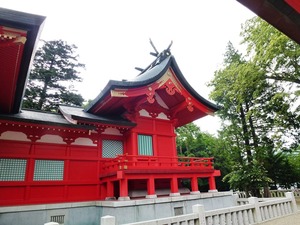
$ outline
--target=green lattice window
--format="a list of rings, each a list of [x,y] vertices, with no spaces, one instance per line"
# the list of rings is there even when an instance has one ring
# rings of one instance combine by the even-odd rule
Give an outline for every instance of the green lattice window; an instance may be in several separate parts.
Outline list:
[[[139,155],[143,155],[152,156],[153,154],[153,147],[152,136],[148,135],[138,135],[138,149]]]
[[[1,159],[0,160],[0,181],[24,181],[25,179],[26,168],[27,160],[23,159],[15,159],[3,158]]]
[[[54,160],[35,160],[34,178],[32,179],[35,181],[51,181],[55,180],[56,181],[63,180],[64,168],[64,161]]]
[[[103,140],[102,145],[102,157],[105,158],[115,158],[117,154],[118,155],[122,155],[123,153],[123,145],[122,141],[112,140]]]

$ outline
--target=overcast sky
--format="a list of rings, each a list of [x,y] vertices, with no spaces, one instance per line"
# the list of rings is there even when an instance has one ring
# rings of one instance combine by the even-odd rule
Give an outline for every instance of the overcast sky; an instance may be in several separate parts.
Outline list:
[[[207,1],[199,0],[102,0],[89,0],[83,1],[69,0],[0,0],[0,7],[46,16],[46,21],[42,31],[41,39],[48,41],[61,39],[70,44],[74,44],[78,47],[79,61],[86,65],[86,70],[82,72],[83,82],[75,86],[85,99],[94,99],[110,79],[119,80],[132,78],[139,73],[134,67],[145,68],[154,58],[148,53],[153,50],[149,42],[150,37],[159,52],[163,50],[173,41],[171,51],[186,79],[199,94],[208,99],[210,89],[205,85],[212,79],[214,72],[221,66],[227,42],[231,41],[235,47],[239,48],[241,24],[253,17],[253,13],[235,0],[211,0]],[[195,122],[200,126],[202,131],[216,133],[219,121],[214,117],[208,116]]]

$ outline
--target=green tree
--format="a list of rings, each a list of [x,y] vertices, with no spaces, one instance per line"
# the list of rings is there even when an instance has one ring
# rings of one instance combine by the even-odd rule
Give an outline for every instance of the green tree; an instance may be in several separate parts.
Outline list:
[[[215,72],[214,78],[209,85],[214,88],[210,96],[222,107],[218,113],[223,121],[223,127],[220,134],[227,140],[231,155],[238,164],[234,165],[231,172],[225,178],[231,185],[231,187],[240,189],[243,187],[253,194],[258,193],[258,189],[268,184],[272,180],[286,186],[294,180],[286,177],[286,173],[292,174],[291,166],[282,153],[290,149],[293,144],[297,144],[299,140],[299,107],[297,103],[297,88],[299,76],[299,46],[269,25],[257,18],[245,22],[242,32],[243,43],[247,45],[248,54],[243,56],[229,43],[226,50],[223,68]],[[242,177],[245,171],[252,176]]]
[[[273,145],[262,141],[270,135],[271,128],[266,122],[265,117],[270,112],[262,111],[262,105],[269,103],[268,99],[272,99],[273,93],[277,86],[269,83],[263,78],[264,73],[259,67],[250,61],[246,61],[244,57],[229,43],[225,54],[224,67],[216,72],[214,78],[210,84],[213,88],[211,94],[211,98],[218,103],[221,107],[218,114],[223,121],[222,130],[223,137],[227,140],[231,155],[236,163],[231,169],[231,172],[224,179],[229,182],[232,188],[239,188],[244,187],[246,192],[250,192],[254,195],[258,195],[260,187],[268,185],[266,184],[270,181],[263,164],[265,150]],[[246,172],[249,176],[245,177],[240,177]]]
[[[180,127],[176,129],[177,139],[176,137],[176,142],[177,150],[180,155],[183,155],[192,157],[199,156],[199,138],[201,134],[200,128],[193,123],[189,123],[189,124]]]
[[[267,80],[269,83],[273,82],[280,86],[281,90],[276,92],[274,97],[272,100],[275,105],[284,99],[286,103],[284,107],[273,107],[273,114],[275,113],[278,118],[276,122],[279,123],[277,127],[281,127],[283,130],[277,132],[287,136],[295,142],[299,142],[299,136],[296,134],[299,133],[300,123],[299,125],[300,117],[299,95],[300,93],[299,87],[300,81],[300,45],[295,42],[266,22],[258,17],[255,17],[243,23],[241,35],[243,39],[242,43],[247,46],[247,53],[253,63],[260,67],[264,74],[263,79]]]
[[[229,165],[232,164],[229,153],[226,148],[226,146],[223,139],[214,136],[208,133],[202,132],[198,126],[193,123],[191,123],[184,126],[180,127],[176,129],[177,139],[176,137],[177,149],[179,155],[193,157],[214,157],[214,168],[221,170],[221,176],[216,179],[217,186],[219,190],[229,190],[228,184],[224,183],[222,179],[229,171]],[[207,181],[202,180],[199,184],[203,186],[207,185]]]
[[[238,164],[238,163],[234,165],[231,172],[225,176],[223,180],[228,182],[229,183],[231,188],[235,190],[243,191],[247,192],[246,193],[248,197],[250,193],[255,196],[260,196],[260,189],[265,188],[265,184],[271,182],[270,178],[267,177],[267,172],[263,166],[259,163],[257,161],[253,161],[253,163],[247,164],[246,163],[242,164]]]
[[[264,143],[271,143],[271,148],[267,149],[264,156],[265,164],[268,169],[269,176],[274,180],[275,184],[283,185],[287,187],[296,181],[295,177],[300,178],[295,174],[298,168],[291,166],[291,161],[289,155],[296,155],[292,152],[293,146],[297,146],[299,142],[300,114],[299,98],[300,70],[300,46],[288,37],[263,20],[258,17],[255,17],[243,23],[241,35],[243,39],[242,43],[247,45],[247,53],[251,61],[263,71],[263,79],[270,83],[275,83],[278,89],[269,89],[268,91],[273,93],[270,99],[266,99],[267,104],[261,104],[260,112],[268,112],[264,114],[264,121],[272,127],[272,131],[270,132],[268,137],[264,137]]]
[[[289,163],[293,169],[293,175],[294,183],[296,183],[298,188],[300,187],[300,145],[296,146],[294,146],[294,148],[288,156],[287,154],[287,156]]]
[[[285,35],[263,20],[259,17],[255,17],[243,23],[241,35],[243,39],[243,43],[247,45],[247,50],[249,55],[251,55],[254,62],[264,69],[266,71],[265,76],[266,78],[287,83],[284,84],[293,83],[300,84],[300,46],[295,42]]]
[[[44,41],[43,46],[37,50],[34,60],[32,70],[29,77],[28,84],[23,102],[23,107],[28,108],[47,111],[55,111],[58,104],[66,104],[78,106],[81,106],[84,100],[83,97],[74,90],[74,82],[81,82],[80,73],[80,69],[84,69],[85,65],[78,62],[78,56],[76,53],[77,46],[73,45],[69,45],[65,42],[60,40],[56,41]]]

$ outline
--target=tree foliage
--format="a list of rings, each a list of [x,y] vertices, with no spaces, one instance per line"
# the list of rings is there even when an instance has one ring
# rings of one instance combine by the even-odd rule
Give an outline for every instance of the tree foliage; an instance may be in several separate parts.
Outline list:
[[[300,48],[299,44],[298,44],[282,33],[263,20],[258,17],[255,17],[243,23],[241,35],[243,38],[243,43],[247,45],[247,50],[249,55],[253,56],[252,60],[258,65],[265,71],[265,78],[272,79],[278,81],[292,83],[296,84],[300,84]]]
[[[215,72],[213,80],[209,84],[213,89],[210,96],[221,108],[217,113],[222,120],[222,128],[217,139],[212,140],[216,143],[221,143],[227,154],[221,151],[218,145],[212,145],[214,150],[210,152],[206,148],[208,139],[200,133],[200,129],[191,125],[177,129],[178,135],[177,143],[179,147],[179,152],[189,156],[206,156],[207,153],[224,157],[220,160],[227,165],[219,166],[225,171],[223,181],[228,182],[233,189],[245,191],[249,194],[258,196],[260,189],[278,185],[288,187],[297,181],[298,173],[294,168],[295,162],[288,156],[293,149],[299,145],[299,100],[297,95],[299,74],[299,46],[275,29],[258,18],[255,18],[245,22],[241,34],[248,50],[246,55],[241,54],[231,43],[227,44],[223,67]]]
[[[215,169],[218,169],[222,171],[222,176],[216,179],[217,185],[219,190],[228,190],[229,186],[221,180],[223,176],[225,176],[229,171],[229,165],[232,164],[229,153],[226,148],[224,140],[220,138],[214,136],[208,133],[202,132],[198,126],[193,123],[191,123],[184,126],[177,128],[176,131],[177,136],[176,141],[177,150],[178,154],[182,156],[195,157],[214,157],[214,165]],[[207,185],[207,181],[202,181],[200,186],[203,185]]]
[[[80,69],[84,69],[85,65],[78,62],[78,56],[76,53],[77,46],[73,45],[69,45],[65,42],[60,40],[56,41],[44,41],[43,46],[37,50],[33,64],[33,68],[30,74],[27,88],[25,94],[23,105],[24,108],[28,108],[48,111],[52,111],[56,110],[58,104],[66,104],[80,106],[84,100],[81,95],[76,93],[74,89],[74,82],[81,82]]]
[[[210,84],[213,89],[210,97],[223,107],[218,113],[223,121],[222,130],[220,134],[226,141],[231,156],[236,163],[231,168],[231,172],[226,175],[224,179],[229,182],[232,188],[242,190],[257,195],[259,189],[268,185],[280,185],[287,187],[296,182],[299,174],[292,165],[294,162],[289,155],[299,144],[299,101],[298,97],[300,72],[299,74],[300,52],[299,45],[259,18],[256,17],[245,22],[242,27],[241,35],[243,39],[242,43],[247,46],[247,54],[243,55],[236,50],[231,43],[228,44],[224,58],[224,66],[219,70],[215,72],[214,78]]]

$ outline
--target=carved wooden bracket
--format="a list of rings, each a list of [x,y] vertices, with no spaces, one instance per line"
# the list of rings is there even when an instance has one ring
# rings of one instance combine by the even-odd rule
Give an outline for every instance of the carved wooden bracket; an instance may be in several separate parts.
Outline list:
[[[187,109],[191,112],[193,112],[194,109],[191,97],[187,97],[186,99],[187,105]]]
[[[155,102],[155,97],[154,99],[155,91],[152,87],[148,87],[148,92],[146,93],[147,97],[147,101],[152,104],[153,103]]]
[[[63,141],[68,144],[69,144],[69,145],[75,141],[75,138],[73,137],[63,137]]]
[[[41,138],[41,135],[33,134],[27,134],[27,138],[33,142],[35,142]]]
[[[152,118],[156,118],[158,115],[158,113],[156,112],[149,112],[149,114]]]
[[[97,129],[98,134],[100,134],[104,132],[106,130],[107,126],[98,126]]]
[[[168,80],[165,84],[166,89],[165,89],[168,94],[170,95],[174,95],[177,90],[178,93],[178,91],[176,87],[172,81],[170,80]]]
[[[128,130],[128,128],[122,127],[117,127],[117,128],[121,134],[123,134],[127,132]]]

